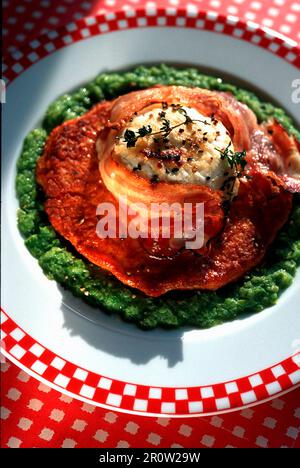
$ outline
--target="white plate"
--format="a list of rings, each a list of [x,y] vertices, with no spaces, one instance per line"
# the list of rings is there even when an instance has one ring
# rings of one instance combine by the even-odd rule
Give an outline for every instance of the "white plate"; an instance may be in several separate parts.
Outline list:
[[[39,48],[30,51],[17,63],[10,63],[7,74],[13,81],[8,88],[3,121],[2,267],[3,343],[5,354],[38,378],[65,392],[98,405],[142,414],[196,415],[233,409],[263,400],[295,386],[300,382],[299,353],[300,324],[299,303],[300,271],[291,287],[283,293],[277,305],[261,312],[208,330],[188,330],[144,332],[114,316],[108,316],[86,305],[45,277],[36,261],[25,248],[16,224],[17,201],[14,187],[16,164],[25,135],[39,122],[47,107],[56,97],[90,80],[100,72],[127,68],[137,64],[169,62],[216,69],[219,75],[230,74],[238,80],[245,81],[282,105],[299,124],[299,106],[291,101],[292,83],[299,73],[297,69],[299,51],[293,42],[251,24],[244,25],[231,18],[211,17],[201,13],[193,14],[180,10],[177,20],[161,10],[158,16],[140,10],[138,16],[129,18],[122,11],[114,17],[99,17],[77,23],[72,28],[60,30],[56,37],[42,36]]]

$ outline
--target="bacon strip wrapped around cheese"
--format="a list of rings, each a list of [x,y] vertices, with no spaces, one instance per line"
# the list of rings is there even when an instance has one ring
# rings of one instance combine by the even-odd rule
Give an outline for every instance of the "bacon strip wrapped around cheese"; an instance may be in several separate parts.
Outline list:
[[[45,209],[55,230],[73,245],[76,250],[94,264],[109,271],[125,284],[138,289],[150,296],[158,296],[173,289],[217,289],[239,278],[262,261],[268,247],[288,218],[292,204],[292,193],[300,191],[300,160],[299,149],[293,139],[275,121],[259,126],[253,112],[229,94],[201,89],[176,86],[162,86],[140,91],[135,91],[110,102],[103,102],[81,117],[65,123],[53,130],[48,139],[44,153],[37,164],[37,179],[46,194]],[[164,108],[175,104],[182,109],[193,109],[202,116],[202,122],[212,126],[222,124],[230,141],[235,151],[247,151],[247,165],[243,174],[236,182],[233,195],[224,206],[224,191],[222,187],[215,189],[208,184],[195,183],[195,179],[181,181],[153,180],[126,165],[117,146],[135,117],[144,119],[145,110],[154,119],[157,106]],[[116,208],[116,224],[119,220],[119,200],[126,197],[128,205],[142,203],[148,208],[154,202],[178,203],[181,207],[185,202],[204,203],[204,247],[198,250],[186,249],[181,239],[114,237],[100,238],[97,234],[97,206],[104,202],[113,204]],[[184,164],[177,160],[179,173],[195,155],[194,146],[190,143],[184,154]],[[169,170],[175,163],[171,156],[175,153],[169,151],[163,169]],[[148,161],[153,152],[145,152],[145,146],[151,137],[150,132],[143,144],[143,161]],[[214,146],[213,140],[210,147],[204,145],[205,158]],[[205,142],[206,132],[195,127]],[[161,151],[157,164],[163,164]],[[190,126],[189,137],[194,134]]]

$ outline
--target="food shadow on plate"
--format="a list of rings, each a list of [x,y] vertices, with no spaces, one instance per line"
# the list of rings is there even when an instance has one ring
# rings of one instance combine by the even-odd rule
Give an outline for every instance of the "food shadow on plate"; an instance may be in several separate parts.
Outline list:
[[[157,329],[148,331],[144,331],[135,326],[122,320],[118,315],[114,314],[110,315],[97,308],[93,308],[71,294],[60,286],[58,286],[59,291],[62,296],[61,310],[63,314],[64,326],[72,336],[78,336],[85,342],[94,348],[110,355],[129,360],[133,363],[140,365],[145,364],[157,357],[166,361],[169,368],[173,367],[179,362],[183,361],[183,345],[182,340],[184,333],[189,329],[185,328],[178,330],[169,330]]]

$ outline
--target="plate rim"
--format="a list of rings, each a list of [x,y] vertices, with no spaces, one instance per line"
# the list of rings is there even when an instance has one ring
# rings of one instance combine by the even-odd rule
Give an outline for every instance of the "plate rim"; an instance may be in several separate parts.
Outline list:
[[[230,381],[191,387],[180,387],[151,386],[122,381],[98,374],[78,366],[54,353],[32,337],[9,317],[1,307],[1,350],[2,354],[33,376],[57,390],[94,405],[118,411],[147,416],[182,417],[196,417],[234,411],[261,403],[279,396],[284,392],[295,389],[300,385],[300,351],[295,353],[290,357],[265,369]]]
[[[300,382],[300,352],[268,368],[232,381],[196,387],[177,388],[148,386],[120,381],[91,372],[61,358],[35,340],[13,321],[3,310],[1,314],[2,330],[2,342],[3,354],[40,380],[45,380],[44,374],[49,375],[46,380],[49,385],[63,392],[68,392],[70,388],[78,390],[71,391],[73,397],[87,401],[92,404],[119,411],[147,416],[184,417],[193,417],[223,413],[251,406],[278,396],[283,392],[297,388]],[[32,41],[22,51],[7,58],[4,71],[4,78],[8,85],[38,61],[62,48],[93,36],[129,29],[151,27],[164,27],[193,28],[228,35],[238,40],[245,40],[278,56],[300,70],[300,45],[281,34],[252,22],[246,22],[231,15],[226,16],[213,12],[204,11],[199,8],[177,7],[171,8],[140,8],[120,11],[84,18],[61,27]],[[65,378],[70,379],[66,385],[58,385],[55,381],[61,372],[51,364],[55,358],[62,359],[67,364],[68,374]],[[101,378],[107,387],[111,381],[110,388],[97,387]],[[151,397],[150,388],[157,388],[156,398]],[[76,378],[86,372],[85,380]],[[84,382],[91,382],[94,387]]]

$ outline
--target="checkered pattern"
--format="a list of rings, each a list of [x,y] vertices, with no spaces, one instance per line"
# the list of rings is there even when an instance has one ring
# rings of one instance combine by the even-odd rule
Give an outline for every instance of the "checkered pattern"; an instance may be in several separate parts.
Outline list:
[[[1,404],[1,447],[39,447],[72,448],[76,447],[113,448],[136,447],[155,448],[159,447],[174,448],[191,447],[195,448],[238,447],[300,447],[300,388],[284,396],[258,406],[233,413],[189,419],[185,418],[177,419],[168,417],[150,418],[139,415],[124,414],[103,408],[99,408],[72,398],[54,390],[30,376],[7,361],[1,365],[2,381]]]
[[[150,6],[134,9],[128,9],[96,16],[84,18],[62,27],[58,31],[53,30],[32,41],[19,51],[17,50],[8,56],[3,71],[4,79],[9,83],[36,62],[53,52],[73,43],[90,37],[115,31],[133,28],[163,26],[170,27],[186,27],[211,31],[236,37],[238,39],[244,40],[266,49],[287,61],[300,68],[300,50],[296,42],[278,37],[268,30],[250,21],[246,22],[242,21],[237,17],[230,15],[226,17],[214,11],[203,12],[197,6],[193,4],[185,8],[179,7],[157,8],[154,2]]]
[[[234,381],[198,387],[177,388],[171,387],[151,387],[112,379],[78,367],[74,364],[63,359],[44,347],[27,334],[12,320],[3,311],[1,315],[3,354],[16,360],[38,378],[42,378],[54,385],[85,401],[89,401],[98,405],[117,408],[120,410],[153,415],[170,415],[177,416],[215,413],[246,406],[271,397],[300,383],[300,352],[271,368],[262,370],[253,375],[240,378]]]
[[[73,0],[22,0],[17,2],[13,0],[3,0],[5,24],[3,30],[4,46],[9,54],[16,51],[21,44],[59,27],[69,21],[104,13],[113,12],[117,9],[128,11],[141,5],[145,5],[149,8],[153,7],[153,4],[167,8],[171,11],[179,5],[193,10],[200,5],[202,10],[215,12],[227,15],[234,15],[246,21],[256,21],[266,27],[270,27],[299,41],[300,33],[297,23],[300,10],[299,1],[295,0],[200,0],[163,0],[150,1],[144,0],[95,0],[91,1]]]

